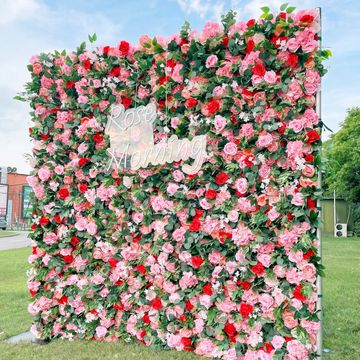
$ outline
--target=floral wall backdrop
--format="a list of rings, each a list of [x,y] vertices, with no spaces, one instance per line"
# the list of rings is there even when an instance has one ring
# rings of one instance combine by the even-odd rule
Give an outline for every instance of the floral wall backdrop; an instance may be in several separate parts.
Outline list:
[[[197,354],[228,359],[314,359],[316,350],[316,335],[320,325],[316,310],[317,298],[316,279],[321,270],[316,233],[318,222],[317,198],[321,195],[317,185],[321,123],[315,110],[315,97],[320,85],[320,78],[326,71],[321,62],[329,56],[329,51],[319,49],[319,10],[295,11],[285,5],[277,15],[264,6],[262,19],[236,23],[233,12],[223,16],[222,23],[207,22],[202,31],[192,31],[186,23],[179,33],[169,38],[142,36],[136,46],[122,40],[117,47],[102,46],[87,50],[84,43],[73,53],[58,52],[34,56],[29,67],[32,78],[19,98],[30,102],[32,107],[33,173],[27,180],[35,192],[32,232],[33,246],[28,284],[32,298],[29,310],[34,316],[33,332],[43,339],[61,338],[115,341],[120,338],[137,341],[157,348],[193,351]],[[105,130],[112,104],[123,104],[126,110],[150,103],[155,103],[157,114],[153,127],[154,144],[165,142],[173,135],[190,140],[199,135],[206,135],[206,157],[199,171],[191,176],[183,171],[184,163],[192,164],[193,159],[142,168],[136,171],[124,169],[103,170],[109,159],[110,140]],[[91,43],[97,39],[95,35],[89,37]]]

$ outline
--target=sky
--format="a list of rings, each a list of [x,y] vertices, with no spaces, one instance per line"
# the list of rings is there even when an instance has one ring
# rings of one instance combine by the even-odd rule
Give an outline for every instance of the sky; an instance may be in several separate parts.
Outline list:
[[[259,16],[261,6],[268,6],[276,12],[285,0],[136,0],[129,1],[125,0],[0,0],[0,166],[16,167],[19,173],[28,173],[32,169],[26,162],[24,154],[31,153],[31,144],[28,137],[28,129],[31,125],[29,105],[12,99],[21,90],[24,83],[30,79],[26,66],[31,56],[38,53],[65,49],[69,51],[74,49],[91,34],[96,33],[98,39],[96,44],[115,46],[123,39],[135,44],[141,35],[146,34],[150,36],[168,36],[178,32],[186,19],[193,29],[201,30],[205,22],[220,20],[221,16],[231,9],[236,11],[238,19],[244,21]],[[322,46],[332,51],[333,57],[325,63],[329,71],[322,80],[322,119],[329,128],[336,132],[346,116],[346,109],[360,105],[360,1],[354,0],[294,0],[289,3],[299,9],[322,7]],[[328,138],[330,132],[324,132],[324,139]]]

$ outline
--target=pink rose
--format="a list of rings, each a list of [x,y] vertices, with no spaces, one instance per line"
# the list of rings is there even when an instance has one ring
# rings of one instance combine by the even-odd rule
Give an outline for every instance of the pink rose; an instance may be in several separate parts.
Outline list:
[[[96,329],[96,334],[98,338],[102,338],[106,335],[107,331],[107,328],[103,326],[97,326]]]
[[[273,139],[271,135],[267,133],[259,136],[257,141],[256,144],[258,147],[263,148],[270,145],[272,143]]]
[[[218,57],[217,56],[213,54],[214,55],[211,55],[207,58],[206,63],[206,68],[211,68],[216,66],[214,65],[216,65],[218,61]]]
[[[304,85],[306,92],[307,95],[311,95],[316,93],[319,90],[320,86],[320,77],[319,73],[315,70],[306,70],[306,72],[304,80]]]
[[[228,142],[225,146],[224,149],[224,153],[228,155],[234,155],[236,154],[238,149],[237,150],[237,146],[236,144],[232,142]]]
[[[298,133],[303,130],[304,126],[304,124],[302,120],[300,119],[297,119],[290,121],[288,126],[296,133]]]
[[[275,349],[280,349],[283,345],[285,341],[285,340],[282,336],[276,335],[275,335],[272,340],[271,343]]]
[[[33,66],[33,73],[36,75],[40,74],[40,73],[43,69],[41,64],[39,63],[34,63]]]
[[[310,177],[310,178],[314,176],[315,172],[315,170],[314,166],[309,164],[305,164],[304,168],[302,170],[302,174],[305,176]]]
[[[216,115],[214,119],[214,125],[217,132],[219,132],[225,128],[227,120],[223,117],[219,115]]]
[[[275,84],[276,82],[277,77],[276,73],[272,70],[270,71],[266,71],[265,76],[264,74],[264,79],[267,83],[271,84]]]

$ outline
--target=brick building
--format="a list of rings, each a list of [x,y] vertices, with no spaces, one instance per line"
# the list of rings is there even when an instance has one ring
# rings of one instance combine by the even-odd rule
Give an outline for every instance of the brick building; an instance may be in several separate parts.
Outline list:
[[[29,198],[31,190],[27,183],[26,178],[29,174],[23,174],[15,172],[9,172],[5,175],[1,174],[1,184],[7,184],[8,188],[7,205],[7,219],[8,225],[19,223],[28,223],[31,213],[29,201]],[[1,170],[4,172],[4,168],[2,168]]]

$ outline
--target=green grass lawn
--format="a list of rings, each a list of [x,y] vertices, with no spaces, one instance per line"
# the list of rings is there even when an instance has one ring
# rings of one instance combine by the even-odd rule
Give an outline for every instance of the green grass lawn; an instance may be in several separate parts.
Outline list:
[[[162,360],[181,359],[199,359],[195,355],[184,352],[168,351],[156,352],[142,345],[126,344],[120,341],[116,343],[108,343],[80,341],[55,341],[46,346],[42,346],[25,343],[18,345],[11,345],[1,341],[12,335],[28,330],[31,323],[31,318],[27,311],[28,293],[26,287],[26,271],[28,267],[27,258],[31,248],[0,251],[0,359],[5,360],[21,360],[25,359],[34,360],[60,360],[65,359],[79,360],[138,359],[144,360],[157,359]],[[330,352],[323,357],[328,360],[353,360],[360,359],[360,288],[359,284],[360,274],[360,238],[336,239],[328,237],[323,240],[324,265],[326,266],[326,276],[323,280],[324,288],[324,348],[330,348]]]
[[[14,236],[18,234],[16,232],[8,231],[0,230],[0,238],[5,237]]]

